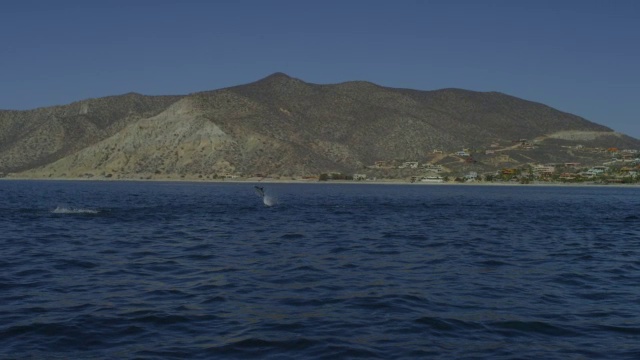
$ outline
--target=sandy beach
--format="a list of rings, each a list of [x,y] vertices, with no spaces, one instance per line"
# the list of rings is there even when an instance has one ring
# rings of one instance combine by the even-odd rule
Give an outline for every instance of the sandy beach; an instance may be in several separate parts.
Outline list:
[[[0,179],[6,181],[103,181],[166,182],[220,183],[245,183],[250,184],[263,183],[317,184],[380,185],[437,186],[507,186],[511,187],[552,186],[575,187],[640,187],[640,183],[627,184],[613,183],[585,182],[576,183],[558,182],[531,182],[526,184],[522,184],[517,182],[500,182],[496,181],[488,182],[483,181],[463,182],[452,181],[439,183],[429,182],[412,182],[408,179],[387,179],[365,180],[333,180],[321,181],[317,179],[289,178],[262,178],[256,177],[240,178],[208,179],[193,177],[176,177],[142,176],[138,178],[76,177],[51,177],[17,176],[10,175]]]

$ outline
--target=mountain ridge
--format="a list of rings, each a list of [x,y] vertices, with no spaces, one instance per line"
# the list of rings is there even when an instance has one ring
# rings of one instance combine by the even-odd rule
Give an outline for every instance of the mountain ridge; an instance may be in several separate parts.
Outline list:
[[[386,176],[370,167],[377,161],[406,161],[435,162],[434,150],[449,154],[468,148],[475,149],[474,163],[470,165],[462,159],[449,156],[449,167],[454,171],[470,170],[491,171],[501,166],[485,154],[497,144],[505,151],[513,151],[514,164],[523,164],[528,157],[532,162],[567,161],[573,159],[563,147],[569,144],[596,147],[640,148],[640,141],[575,115],[559,111],[548,106],[497,92],[480,92],[451,88],[427,91],[386,87],[364,81],[351,81],[334,84],[312,84],[279,72],[251,83],[185,95],[149,96],[132,93],[109,97],[83,100],[66,105],[22,111],[0,111],[0,173],[13,173],[36,177],[71,177],[98,176],[122,178],[158,177],[213,178],[230,175],[248,177],[257,175],[288,176],[311,176],[326,172],[369,172],[373,175]],[[514,140],[538,141],[537,148],[525,150],[511,148]],[[585,153],[578,158],[586,163],[601,160],[605,155],[589,156]],[[593,133],[572,139],[570,132]],[[388,176],[403,176],[407,174],[397,173]]]

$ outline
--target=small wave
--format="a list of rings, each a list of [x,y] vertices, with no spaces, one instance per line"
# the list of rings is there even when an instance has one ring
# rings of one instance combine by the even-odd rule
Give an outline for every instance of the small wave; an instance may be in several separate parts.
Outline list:
[[[288,233],[280,236],[281,239],[295,239],[304,238],[304,236],[303,234],[295,233]]]
[[[633,335],[637,335],[640,334],[640,329],[639,327],[619,326],[607,325],[603,325],[599,328],[606,330],[614,332]]]
[[[508,266],[512,265],[510,263],[497,260],[486,260],[478,263],[478,265],[480,265],[486,267],[493,267]]]
[[[207,304],[223,302],[229,301],[226,298],[222,296],[214,296],[209,298],[208,298],[201,302],[201,304]]]
[[[282,340],[270,340],[259,338],[250,337],[231,342],[214,347],[209,348],[208,350],[217,355],[223,354],[228,355],[233,353],[239,355],[247,356],[248,355],[259,355],[264,356],[268,353],[276,353],[282,350],[294,350],[298,351],[305,350],[319,344],[314,340],[305,338],[301,338]]]
[[[283,356],[287,358],[358,358],[377,359],[382,357],[372,349],[362,344],[353,342],[339,342],[332,338],[321,340],[303,337],[279,339],[270,339],[254,337],[248,337],[205,349],[217,357],[240,357],[244,358],[248,357],[263,358],[282,358],[282,351],[294,352],[300,356]]]
[[[455,319],[447,319],[435,317],[430,317],[426,316],[415,320],[416,323],[427,326],[431,328],[436,331],[443,332],[451,332],[465,330],[473,330],[484,329],[483,325],[473,322],[468,322]]]
[[[505,331],[510,336],[523,335],[529,333],[535,333],[556,336],[576,336],[581,335],[574,331],[550,324],[545,322],[535,321],[498,321],[490,324],[494,328],[499,331]]]
[[[84,269],[90,269],[94,268],[98,266],[98,264],[93,262],[73,259],[69,260],[58,261],[58,263],[53,267],[59,270],[67,270],[75,268]]]
[[[150,314],[152,315],[143,316],[131,319],[131,321],[141,323],[149,323],[157,325],[168,325],[173,324],[188,323],[191,319],[188,317],[179,315],[161,314]]]
[[[334,248],[329,251],[330,253],[335,254],[344,252],[352,250],[350,248],[344,247],[339,247],[341,246]]]
[[[51,211],[51,213],[58,214],[98,214],[99,212],[98,210],[92,209],[77,208],[69,207],[56,207],[55,209]]]

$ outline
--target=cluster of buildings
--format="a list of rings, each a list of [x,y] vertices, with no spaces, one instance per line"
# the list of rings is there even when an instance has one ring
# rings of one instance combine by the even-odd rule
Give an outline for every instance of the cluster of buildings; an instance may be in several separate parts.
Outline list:
[[[578,163],[548,164],[530,164],[525,167],[517,168],[505,168],[496,173],[494,179],[507,180],[527,180],[571,182],[590,181],[617,182],[635,182],[640,181],[640,157],[607,162],[602,165],[583,167]]]
[[[476,171],[470,171],[462,175],[453,176],[449,170],[442,165],[430,163],[422,163],[415,161],[377,161],[368,169],[415,169],[423,174],[410,177],[410,182],[424,182],[433,183],[451,181],[467,182],[482,181],[517,181],[521,182],[538,181],[555,181],[568,182],[591,181],[614,182],[635,182],[640,181],[640,150],[619,150],[614,148],[598,149],[600,152],[612,154],[610,160],[596,166],[583,166],[579,163],[573,162],[539,164],[535,163],[519,164],[515,167],[503,166],[516,163],[507,153],[501,153],[496,150],[486,150],[485,155],[492,155],[482,160],[485,165],[491,165],[502,168],[496,171],[480,174]],[[447,155],[457,157],[460,162],[475,162],[469,150],[464,149]],[[525,140],[520,140],[515,146],[521,149],[533,148],[535,145]],[[435,149],[434,154],[439,155],[441,159],[447,156],[441,151]],[[577,145],[576,150],[595,151]],[[359,179],[365,179],[365,175],[360,175]]]
[[[416,161],[407,161],[403,162],[391,161],[376,161],[374,165],[368,167],[371,169],[422,169],[428,172],[440,173],[444,171],[444,166],[440,165],[428,163],[420,163]]]

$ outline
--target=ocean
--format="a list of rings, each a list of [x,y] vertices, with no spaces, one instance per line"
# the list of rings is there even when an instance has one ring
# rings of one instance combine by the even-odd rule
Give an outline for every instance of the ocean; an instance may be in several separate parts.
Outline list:
[[[304,184],[264,183],[265,202],[248,183],[41,181],[0,181],[0,358],[7,359],[542,359],[640,359],[640,187],[500,186],[446,185]]]

